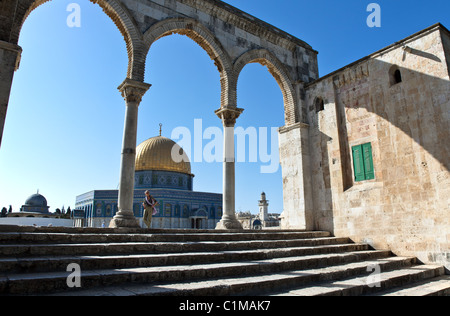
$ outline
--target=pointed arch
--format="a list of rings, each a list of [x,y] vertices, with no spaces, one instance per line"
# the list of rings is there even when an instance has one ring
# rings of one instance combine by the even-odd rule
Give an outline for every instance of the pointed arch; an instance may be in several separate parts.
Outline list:
[[[296,93],[290,77],[282,64],[277,57],[265,49],[255,49],[245,53],[238,58],[234,64],[234,77],[237,78],[235,83],[236,85],[235,92],[237,89],[237,80],[243,68],[250,63],[258,63],[267,67],[270,73],[274,78],[278,84],[282,92],[284,103],[286,126],[299,122],[299,115],[296,102]]]
[[[143,49],[142,33],[139,31],[133,18],[127,9],[117,0],[88,0],[94,4],[98,4],[111,19],[117,27],[123,36],[125,41],[128,55],[128,64],[127,77],[139,81],[143,81],[143,70],[142,57],[140,54]],[[10,42],[16,44],[18,43],[21,30],[24,23],[28,16],[38,7],[52,0],[37,0],[33,1],[30,1],[29,5],[18,6],[17,10],[14,17],[13,25],[10,36]]]
[[[232,101],[230,98],[230,91],[229,87],[231,80],[230,75],[232,72],[232,63],[226,51],[221,44],[209,30],[199,22],[193,19],[187,18],[170,18],[157,23],[144,33],[143,40],[146,48],[145,53],[145,57],[150,49],[150,48],[154,42],[163,37],[175,34],[185,35],[191,39],[204,49],[216,66],[220,74],[221,89],[222,93],[221,98],[221,106],[223,107],[229,105]]]

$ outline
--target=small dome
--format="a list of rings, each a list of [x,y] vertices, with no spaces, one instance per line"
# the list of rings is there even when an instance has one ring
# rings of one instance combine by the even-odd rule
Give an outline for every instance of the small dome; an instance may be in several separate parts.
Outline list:
[[[25,201],[25,205],[27,206],[42,207],[47,207],[47,201],[45,197],[39,194],[35,194],[31,196]]]
[[[188,158],[186,154],[180,146],[170,139],[160,136],[149,139],[140,144],[136,150],[136,171],[145,171],[152,170],[176,172],[191,175],[191,166]],[[175,162],[172,158],[172,150],[177,150],[183,158],[181,162]]]

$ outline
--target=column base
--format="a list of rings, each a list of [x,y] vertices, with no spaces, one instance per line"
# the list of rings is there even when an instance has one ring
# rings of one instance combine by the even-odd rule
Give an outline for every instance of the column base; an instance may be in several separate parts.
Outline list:
[[[216,230],[243,230],[242,224],[237,220],[236,219],[232,220],[224,220],[222,219],[216,226]]]
[[[117,216],[112,219],[110,223],[109,228],[140,228],[139,220],[134,217],[127,217]]]

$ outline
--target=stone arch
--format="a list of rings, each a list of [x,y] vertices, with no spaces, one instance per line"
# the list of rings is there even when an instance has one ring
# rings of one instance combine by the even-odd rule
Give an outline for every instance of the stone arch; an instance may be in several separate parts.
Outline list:
[[[402,82],[402,74],[400,68],[396,65],[394,65],[390,67],[389,72],[389,76],[390,86],[393,86],[397,84]]]
[[[296,104],[295,90],[290,77],[281,62],[271,53],[265,49],[257,49],[246,52],[237,59],[234,65],[234,76],[237,78],[235,82],[236,86],[233,90],[237,92],[237,80],[241,72],[246,65],[252,63],[258,63],[267,67],[270,73],[274,78],[280,87],[283,96],[285,113],[285,120],[286,126],[299,122],[299,116]]]
[[[142,58],[140,54],[143,50],[142,35],[138,29],[134,20],[127,9],[117,0],[89,0],[94,4],[98,4],[111,19],[117,27],[123,36],[125,41],[128,55],[128,64],[127,77],[139,81],[143,81],[143,70]],[[38,7],[52,0],[37,0],[29,2],[31,3],[27,6],[18,6],[10,36],[10,42],[14,44],[18,43],[20,32],[25,21],[30,14]]]
[[[221,98],[221,106],[223,107],[231,104],[230,93],[229,88],[231,80],[230,79],[230,74],[232,71],[232,64],[230,58],[221,44],[209,30],[199,22],[193,19],[187,18],[174,18],[161,21],[152,26],[149,30],[146,31],[143,37],[146,49],[145,57],[146,56],[152,44],[160,38],[174,34],[184,35],[190,38],[206,51],[209,56],[216,66],[220,74],[221,89],[222,93]]]

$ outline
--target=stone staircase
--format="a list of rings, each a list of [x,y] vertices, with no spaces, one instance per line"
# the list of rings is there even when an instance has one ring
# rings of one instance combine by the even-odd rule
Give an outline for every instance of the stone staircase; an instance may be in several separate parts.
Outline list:
[[[390,251],[374,250],[367,245],[354,243],[347,238],[333,237],[327,232],[283,231],[224,231],[168,230],[68,228],[0,226],[0,295],[60,295],[153,296],[184,295],[207,296],[250,295],[415,295],[450,295],[450,276],[445,274],[444,267],[419,264],[415,258],[394,256]],[[73,280],[75,270],[67,269],[72,264],[81,268],[81,288],[69,288],[67,280]]]

